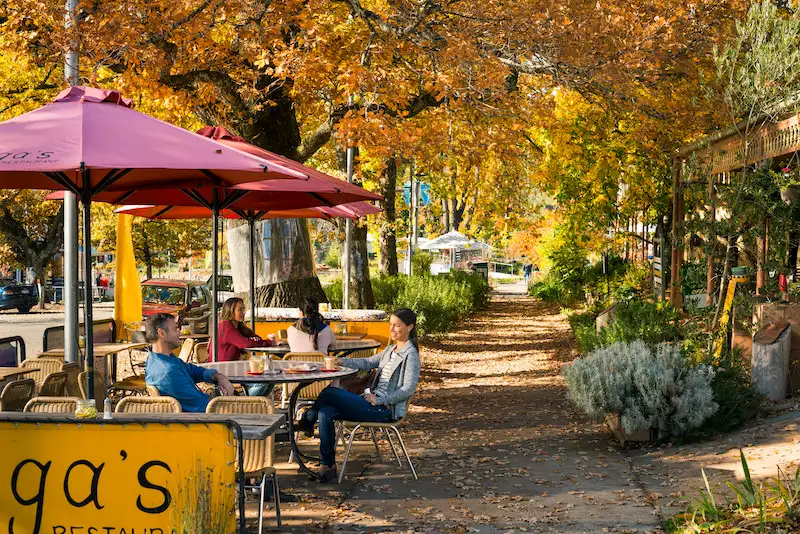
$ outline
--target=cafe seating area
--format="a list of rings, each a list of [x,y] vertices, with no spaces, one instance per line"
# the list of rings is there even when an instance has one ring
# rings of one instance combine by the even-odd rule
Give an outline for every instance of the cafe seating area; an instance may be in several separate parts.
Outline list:
[[[65,363],[63,355],[57,355],[61,347],[51,345],[47,351],[19,361],[17,366],[0,367],[0,412],[15,412],[35,414],[61,414],[72,418],[86,406],[98,413],[98,420],[103,418],[103,399],[97,393],[105,393],[111,401],[113,416],[170,416],[191,419],[198,415],[183,412],[179,402],[144,383],[144,353],[141,344],[98,343],[94,354],[101,354],[103,359],[95,358],[95,384],[87,383],[87,373],[74,363]],[[239,460],[244,473],[242,482],[249,498],[251,489],[258,503],[258,532],[262,532],[267,494],[272,497],[277,527],[281,525],[278,471],[275,466],[276,441],[290,441],[284,417],[296,417],[301,410],[288,414],[289,400],[296,388],[300,387],[296,408],[310,405],[333,380],[319,379],[305,382],[299,374],[297,381],[284,381],[267,397],[249,397],[246,392],[247,384],[235,384],[235,397],[216,397],[215,387],[207,384],[197,384],[213,397],[207,407],[207,414],[230,414],[234,419],[255,414],[282,415],[284,424],[262,440],[242,439],[243,456],[237,459],[236,472],[239,478]],[[385,437],[399,466],[404,458],[415,478],[416,474],[396,423],[380,425],[352,421],[341,424],[337,428],[343,452],[339,483],[343,478],[357,432],[369,430],[380,459],[377,432]],[[326,366],[325,356],[319,353],[293,352],[278,353],[268,355],[251,353],[250,358],[260,362],[263,370],[264,360],[283,366],[313,365],[320,369]],[[196,337],[185,337],[175,356],[188,363],[209,365],[209,341]],[[347,337],[336,337],[348,358],[364,358],[377,354],[378,344],[364,338],[364,334],[351,334]],[[278,329],[276,339],[286,341],[286,329]],[[298,461],[290,446],[288,466]],[[94,401],[89,400],[89,387],[94,387]],[[369,348],[358,348],[362,340]],[[123,361],[123,366],[117,368],[117,360]],[[304,448],[316,446],[305,442]],[[250,362],[239,362],[246,368]],[[295,440],[300,436],[293,434],[291,438]],[[121,353],[128,358],[118,358]],[[97,369],[98,362],[104,366]],[[1,351],[4,340],[0,340]]]

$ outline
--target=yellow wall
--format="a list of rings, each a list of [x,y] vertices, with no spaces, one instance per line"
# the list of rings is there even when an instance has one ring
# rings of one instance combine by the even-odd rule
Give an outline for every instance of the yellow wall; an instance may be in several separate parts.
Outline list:
[[[384,348],[389,342],[389,325],[388,321],[347,321],[347,333],[367,333],[366,338],[379,341]],[[295,322],[283,322],[279,321],[269,322],[262,322],[260,321],[256,323],[255,333],[266,340],[267,334],[277,334],[278,330],[282,329],[286,329]],[[341,322],[334,321],[330,323],[331,328],[336,328]]]

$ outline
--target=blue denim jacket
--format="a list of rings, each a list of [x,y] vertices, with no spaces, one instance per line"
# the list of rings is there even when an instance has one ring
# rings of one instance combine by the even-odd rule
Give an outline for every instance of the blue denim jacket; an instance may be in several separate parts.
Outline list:
[[[145,377],[147,385],[155,386],[161,394],[176,398],[185,412],[204,412],[209,401],[208,396],[197,388],[196,383],[201,382],[211,382],[216,370],[197,366],[186,362],[172,355],[165,355],[150,351],[146,364]]]

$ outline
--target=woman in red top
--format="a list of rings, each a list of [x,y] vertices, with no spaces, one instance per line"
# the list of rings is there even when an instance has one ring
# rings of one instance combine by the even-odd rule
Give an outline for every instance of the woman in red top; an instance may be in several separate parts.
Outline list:
[[[244,324],[244,301],[240,298],[234,297],[226,300],[221,310],[218,331],[219,339],[218,343],[219,351],[219,357],[216,361],[233,361],[241,359],[243,349],[252,347],[269,346],[273,344],[268,340],[263,340]]]
[[[220,314],[220,320],[218,328],[219,342],[218,340],[219,354],[218,361],[230,361],[239,360],[243,354],[243,349],[253,347],[269,346],[273,343],[268,340],[263,340],[244,324],[244,301],[240,298],[235,297],[225,300]],[[268,395],[272,389],[272,384],[259,384],[248,388],[248,395]]]

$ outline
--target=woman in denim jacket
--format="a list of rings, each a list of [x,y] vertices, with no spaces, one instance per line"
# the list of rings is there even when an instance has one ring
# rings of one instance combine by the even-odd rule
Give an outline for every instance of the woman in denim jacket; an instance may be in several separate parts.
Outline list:
[[[421,365],[418,351],[416,329],[416,314],[410,309],[402,308],[394,311],[390,318],[390,335],[393,343],[380,353],[369,358],[338,359],[336,364],[365,371],[378,368],[377,381],[372,391],[369,387],[360,395],[331,386],[324,389],[314,403],[297,424],[298,428],[312,436],[315,422],[319,422],[321,468],[320,481],[327,482],[336,478],[335,452],[336,441],[335,420],[347,420],[371,422],[386,422],[400,419],[406,415],[408,400],[416,391]]]

